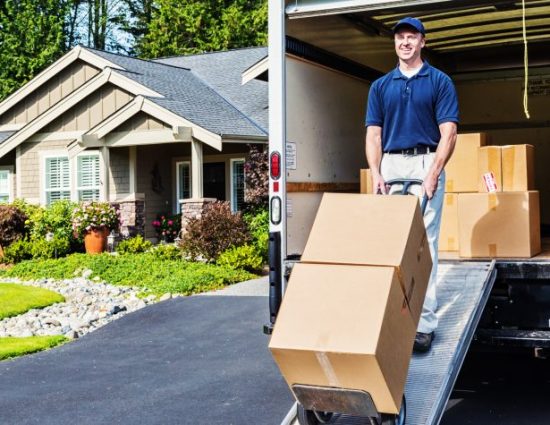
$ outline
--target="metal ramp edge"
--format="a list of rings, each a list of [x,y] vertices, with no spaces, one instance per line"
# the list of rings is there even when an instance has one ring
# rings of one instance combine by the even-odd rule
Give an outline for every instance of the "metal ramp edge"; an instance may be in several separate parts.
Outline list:
[[[453,262],[439,263],[438,275],[439,325],[432,349],[428,354],[414,354],[411,360],[405,393],[407,400],[407,416],[406,425],[437,425],[442,417],[447,403],[487,301],[496,277],[495,261],[489,262]],[[370,425],[369,419],[337,414],[329,424],[336,425]],[[280,425],[297,425],[296,412],[296,404],[294,404]]]

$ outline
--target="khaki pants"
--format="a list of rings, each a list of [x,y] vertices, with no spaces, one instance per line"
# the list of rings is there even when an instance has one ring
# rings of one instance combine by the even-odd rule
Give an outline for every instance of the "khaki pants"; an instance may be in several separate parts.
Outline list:
[[[437,190],[433,197],[428,203],[424,216],[424,220],[433,264],[423,309],[418,327],[418,332],[429,333],[435,330],[438,324],[438,319],[435,313],[438,307],[437,296],[437,288],[438,242],[444,196],[445,180],[445,174],[443,171],[439,177]],[[420,155],[384,154],[381,163],[381,173],[385,181],[396,179],[424,179],[432,164],[435,157],[435,153]],[[410,191],[420,197],[422,193],[421,185],[412,185]],[[394,185],[390,192],[400,191],[401,187]]]

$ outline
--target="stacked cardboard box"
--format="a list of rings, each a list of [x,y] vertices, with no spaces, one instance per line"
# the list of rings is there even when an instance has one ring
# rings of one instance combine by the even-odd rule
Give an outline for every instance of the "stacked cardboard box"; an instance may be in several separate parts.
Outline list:
[[[540,252],[540,228],[539,193],[534,190],[534,151],[532,145],[492,146],[484,146],[488,138],[481,133],[458,136],[455,152],[446,169],[447,179],[446,192],[444,204],[439,244],[439,251],[458,251],[460,257],[466,258],[531,257]],[[457,162],[465,166],[466,154],[470,155],[470,166],[458,167]],[[477,152],[472,148],[477,144]],[[475,183],[471,177],[475,175]]]
[[[414,197],[349,194],[324,194],[300,263],[294,266],[277,319],[269,347],[284,377],[291,388],[295,384],[356,389],[369,392],[379,412],[399,413],[414,340],[432,264],[418,200]]]

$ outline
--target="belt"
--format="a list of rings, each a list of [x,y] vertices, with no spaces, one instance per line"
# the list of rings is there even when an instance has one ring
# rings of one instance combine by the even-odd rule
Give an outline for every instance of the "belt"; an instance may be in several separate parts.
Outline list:
[[[404,149],[398,150],[391,150],[384,153],[392,154],[413,155],[420,155],[427,154],[431,152],[435,152],[435,149],[425,145],[422,145],[411,148]]]

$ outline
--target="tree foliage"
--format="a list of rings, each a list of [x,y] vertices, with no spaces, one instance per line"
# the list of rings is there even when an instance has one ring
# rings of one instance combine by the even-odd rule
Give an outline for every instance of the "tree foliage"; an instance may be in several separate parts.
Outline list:
[[[196,53],[267,44],[267,0],[193,0],[182,2],[175,0],[157,0],[150,13],[152,13],[146,34],[137,43],[137,51],[139,55],[145,58]]]
[[[69,0],[5,0],[0,3],[0,64],[0,100],[33,78],[37,73],[57,59],[67,50],[66,33],[67,14],[69,10]]]

